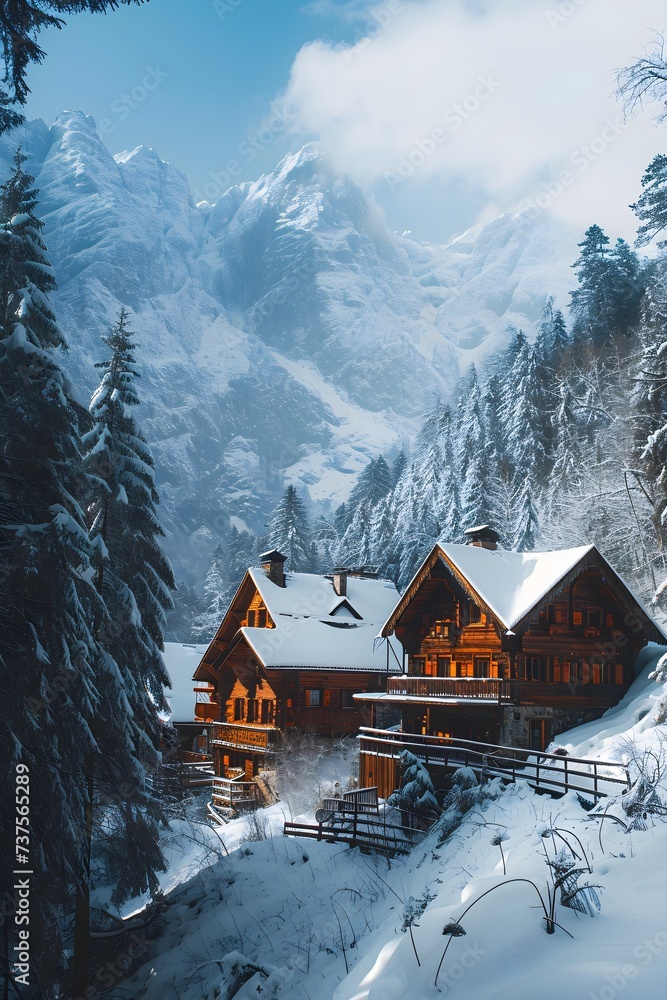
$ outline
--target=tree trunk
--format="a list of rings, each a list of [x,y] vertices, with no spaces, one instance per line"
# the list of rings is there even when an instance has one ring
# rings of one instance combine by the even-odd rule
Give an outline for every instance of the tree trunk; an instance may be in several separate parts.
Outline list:
[[[90,878],[93,818],[94,768],[93,754],[87,754],[85,762],[85,770],[87,781],[87,800],[84,813],[85,856],[84,863],[84,877],[83,882],[76,895],[73,961],[72,970],[72,996],[77,997],[84,997],[89,986],[90,970]]]

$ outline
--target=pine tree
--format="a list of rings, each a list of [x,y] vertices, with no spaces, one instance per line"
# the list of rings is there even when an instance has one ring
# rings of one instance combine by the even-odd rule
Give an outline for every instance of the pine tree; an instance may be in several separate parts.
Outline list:
[[[393,462],[391,470],[391,476],[392,488],[394,488],[401,478],[407,465],[407,459],[404,451],[402,449],[401,451]]]
[[[294,486],[290,485],[275,510],[269,526],[269,544],[286,556],[288,568],[293,572],[313,572],[311,541],[307,511]]]
[[[352,519],[340,543],[340,560],[343,564],[356,569],[367,567],[373,564],[372,526],[373,509],[367,500],[357,505]]]
[[[347,528],[351,522],[354,513],[361,504],[375,505],[391,491],[393,484],[392,474],[383,456],[379,456],[379,458],[371,461],[362,471],[350,495],[346,508]]]
[[[225,615],[228,605],[227,593],[229,588],[226,582],[225,560],[222,547],[219,543],[214,550],[204,583],[203,588],[205,606],[203,611],[198,615],[193,624],[193,631],[198,640],[208,642],[213,638]],[[232,525],[232,531],[238,533],[236,528]]]
[[[579,244],[581,254],[573,266],[577,272],[579,287],[571,293],[571,311],[573,322],[573,336],[597,347],[616,334],[627,335],[636,322],[643,289],[642,269],[638,258],[626,243],[620,239],[612,250],[609,239],[598,225],[593,225],[586,232],[584,240]]]
[[[128,848],[124,855],[126,862],[119,871],[115,899],[155,889],[163,859],[157,847],[160,810],[146,774],[157,767],[162,727],[159,714],[169,712],[163,689],[170,684],[162,653],[166,610],[173,608],[171,593],[175,586],[171,568],[158,543],[164,534],[157,515],[159,497],[156,489],[152,454],[131,410],[140,403],[135,384],[138,377],[134,356],[135,346],[124,308],[114,328],[103,340],[109,350],[109,357],[95,366],[102,371],[101,384],[91,400],[90,411],[95,426],[84,437],[86,468],[96,484],[87,507],[91,536],[99,551],[97,583],[112,620],[99,638],[107,654],[117,665],[118,675],[112,680],[95,726],[103,732],[107,751],[94,763],[99,792],[118,808],[118,822]],[[129,711],[119,711],[116,705],[126,699]]]
[[[566,381],[560,387],[559,402],[553,420],[555,438],[553,463],[548,482],[548,507],[553,514],[559,507],[567,506],[569,496],[579,490],[583,482],[584,460],[576,416],[575,405],[570,387]]]
[[[659,154],[652,160],[642,178],[643,191],[638,201],[630,206],[637,216],[641,223],[637,233],[636,246],[641,247],[649,245],[653,240],[657,236],[667,228],[667,155]],[[667,240],[660,240],[657,245],[661,248],[667,247]]]
[[[81,504],[86,479],[80,452],[80,409],[70,396],[67,380],[59,359],[65,342],[47,298],[56,285],[42,237],[42,224],[35,214],[37,195],[32,177],[22,169],[26,158],[18,153],[10,179],[0,187],[0,431],[3,445],[0,461],[0,569],[5,616],[0,634],[0,692],[5,709],[0,715],[0,744],[4,752],[0,791],[8,802],[18,763],[29,768],[31,789],[30,834],[33,898],[40,901],[30,915],[36,985],[46,993],[64,947],[57,939],[75,890],[87,881],[87,839],[84,831],[89,795],[83,765],[84,757],[97,749],[89,724],[100,700],[99,686],[109,668],[96,640],[96,626],[109,619],[93,584],[94,549],[89,540]],[[2,843],[2,897],[12,882],[9,860],[15,853]]]
[[[539,356],[543,358],[546,364],[554,370],[559,370],[570,346],[566,323],[562,311],[554,307],[554,296],[548,296],[541,314],[537,329],[535,348]]]
[[[472,366],[467,380],[462,386],[461,405],[458,423],[458,440],[459,448],[458,463],[461,486],[460,491],[461,525],[464,530],[479,524],[488,523],[492,518],[492,486],[488,455],[488,443],[483,414],[483,401],[475,367]]]
[[[612,262],[615,274],[614,285],[614,329],[622,335],[628,337],[633,331],[639,322],[641,310],[641,302],[646,286],[644,269],[639,258],[626,241],[618,238],[612,252]]]
[[[520,552],[532,551],[535,547],[536,540],[539,532],[539,521],[533,498],[532,487],[529,479],[525,479],[515,499],[515,514],[514,541],[513,548]]]
[[[505,451],[509,468],[509,478],[518,483],[529,477],[535,487],[541,486],[545,479],[549,463],[551,428],[548,413],[551,401],[547,387],[548,376],[535,351],[524,338],[503,383],[503,404],[501,410],[501,417]]]
[[[636,439],[635,450],[637,464],[645,476],[653,502],[653,526],[659,550],[664,552],[667,540],[667,421],[665,417],[667,410],[667,300],[665,277],[667,270],[663,264],[657,268],[656,278],[647,291],[642,328],[643,350],[637,366],[634,399],[634,411]]]

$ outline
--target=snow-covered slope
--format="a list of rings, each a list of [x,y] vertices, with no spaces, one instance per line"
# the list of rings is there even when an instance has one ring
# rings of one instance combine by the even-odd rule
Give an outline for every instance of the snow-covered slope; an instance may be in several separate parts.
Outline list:
[[[550,292],[563,304],[572,281],[569,266],[576,253],[576,236],[545,216],[504,217],[468,233],[447,247],[424,246],[388,232],[378,206],[348,178],[337,176],[311,145],[284,159],[271,174],[229,189],[214,206],[194,203],[185,177],[146,146],[112,156],[98,136],[92,118],[66,111],[50,128],[40,121],[28,123],[19,135],[0,139],[0,172],[5,175],[18,138],[30,157],[28,167],[37,177],[48,245],[59,280],[58,311],[71,346],[69,364],[85,396],[96,386],[93,364],[102,354],[100,339],[123,303],[131,310],[143,380],[143,423],[155,450],[169,538],[168,547],[180,573],[194,577],[233,516],[260,530],[284,476],[308,488],[313,499],[340,502],[368,459],[391,450],[413,435],[420,416],[438,395],[446,395],[463,364],[495,351],[506,341],[508,322],[530,328]]]
[[[537,793],[524,782],[501,791],[498,778],[448,838],[437,825],[406,859],[389,859],[333,844],[282,837],[281,805],[259,812],[256,823],[241,818],[218,831],[230,853],[224,856],[211,831],[196,831],[202,870],[193,878],[192,832],[177,824],[164,838],[173,853],[172,867],[162,878],[167,889],[180,881],[174,868],[183,867],[182,884],[164,915],[165,933],[122,987],[130,994],[156,1000],[172,994],[183,1000],[214,1000],[215,996],[251,1000],[259,995],[292,1000],[430,1000],[442,996],[480,1000],[615,1000],[657,1000],[664,996],[667,955],[667,864],[664,847],[667,819],[654,814],[633,824],[619,800],[608,800],[589,812],[572,792],[557,800]],[[559,740],[599,758],[626,754],[633,737],[663,760],[663,783],[658,793],[664,798],[667,686],[648,679],[663,649],[653,646],[642,654],[642,672],[622,703],[599,720],[563,735]],[[555,932],[547,935],[538,891],[546,902],[550,881],[546,863],[566,841],[577,854],[578,883],[594,885],[601,907],[593,916],[564,906],[556,890]],[[413,927],[414,947],[404,928],[404,904],[425,897],[430,898]],[[449,937],[442,929],[457,921],[465,933],[452,939],[435,988],[436,971]],[[243,960],[255,965],[236,993],[230,984]]]

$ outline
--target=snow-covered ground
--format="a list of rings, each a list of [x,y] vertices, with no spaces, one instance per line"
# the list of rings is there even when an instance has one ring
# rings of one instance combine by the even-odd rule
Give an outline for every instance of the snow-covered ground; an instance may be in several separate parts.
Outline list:
[[[342,846],[282,837],[282,806],[260,812],[254,833],[244,818],[217,831],[226,844],[197,854],[185,848],[179,862],[175,846],[167,884],[183,882],[165,916],[166,934],[152,944],[148,961],[123,985],[124,995],[145,996],[147,1000],[279,997],[309,1000],[425,1000],[443,995],[481,1000],[615,1000],[656,1000],[664,996],[667,973],[667,821],[650,814],[633,830],[619,800],[609,800],[588,812],[573,792],[560,799],[538,794],[524,783],[503,788],[496,779],[487,798],[468,812],[461,824],[442,844],[437,826],[406,858],[389,860]],[[630,740],[658,754],[667,726],[655,722],[663,717],[667,686],[647,679],[660,653],[655,647],[645,655],[643,671],[625,700],[599,720],[558,737],[573,752],[610,759],[629,754]],[[556,827],[581,857],[580,839],[593,872],[582,872],[579,882],[596,886],[602,909],[593,917],[556,904],[556,932],[548,935],[537,889],[545,900],[550,882],[545,857],[562,845]],[[419,964],[408,932],[402,932],[405,902],[425,896],[432,897],[412,930]],[[261,969],[237,989],[227,987],[242,964],[241,955]],[[442,928],[458,920],[466,934],[452,938],[435,987],[436,970],[449,939]],[[217,839],[213,830],[202,833],[206,840]]]

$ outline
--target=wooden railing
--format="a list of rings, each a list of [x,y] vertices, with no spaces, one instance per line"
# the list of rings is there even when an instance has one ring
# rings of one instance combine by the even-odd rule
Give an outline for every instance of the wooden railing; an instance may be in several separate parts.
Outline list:
[[[220,711],[220,707],[217,703],[209,702],[195,702],[195,719],[199,721],[210,723],[215,722],[219,717]]]
[[[180,756],[179,771],[179,776],[181,783],[184,787],[200,787],[210,785],[214,774],[212,756],[188,751],[182,751]]]
[[[447,678],[427,676],[403,675],[389,678],[387,684],[387,693],[396,695],[454,699],[473,699],[507,703],[519,703],[519,683],[515,680],[492,678]]]
[[[342,798],[324,798],[321,809],[317,809],[316,816],[318,822],[322,822],[335,813],[344,815],[364,813],[377,815],[379,810],[378,793],[377,786],[344,792]],[[318,812],[322,818],[318,819]]]
[[[599,797],[616,794],[631,786],[627,768],[621,763],[574,757],[443,737],[434,737],[361,727],[359,736],[361,753],[398,759],[403,751],[407,750],[427,765],[443,766],[455,769],[466,766],[488,777],[499,776],[512,781],[525,780],[534,787],[558,793],[570,790],[591,795],[596,802]]]
[[[215,776],[212,780],[212,799],[214,805],[232,809],[254,807],[258,804],[259,796],[257,786],[254,782],[249,782]]]

